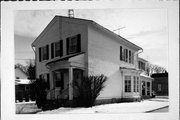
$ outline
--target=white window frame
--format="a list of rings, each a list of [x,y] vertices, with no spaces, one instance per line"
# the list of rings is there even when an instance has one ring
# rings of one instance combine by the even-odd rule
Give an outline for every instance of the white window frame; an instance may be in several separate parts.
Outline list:
[[[46,46],[42,46],[44,47],[41,47],[41,61],[47,60],[47,53]]]
[[[53,52],[54,50],[53,54],[54,52],[54,57],[59,57],[60,55],[61,50],[60,52],[61,48],[60,41],[52,43],[54,44],[54,48]],[[59,45],[59,55],[57,54],[56,53],[57,50],[56,49],[57,45]]]
[[[131,76],[130,75],[126,75],[125,77],[124,75],[124,89],[125,93],[128,93],[132,91],[131,88],[132,85],[131,80]]]
[[[78,36],[77,35],[75,36],[70,38],[69,41],[69,46],[68,44],[69,48],[68,54],[69,52],[69,54],[76,53],[78,48]],[[74,41],[73,42],[73,40],[74,40]],[[73,49],[72,50],[72,48],[73,48]]]

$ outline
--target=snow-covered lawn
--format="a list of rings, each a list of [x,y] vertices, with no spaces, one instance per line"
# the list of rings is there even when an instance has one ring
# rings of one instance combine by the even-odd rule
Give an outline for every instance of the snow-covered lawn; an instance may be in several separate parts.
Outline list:
[[[58,109],[54,110],[48,111],[39,112],[38,114],[49,114],[72,113],[142,113],[156,109],[164,107],[169,105],[168,99],[148,99],[150,100],[146,100],[139,102],[120,103],[108,104],[102,105],[98,105],[93,107],[87,108],[66,108],[62,107]]]

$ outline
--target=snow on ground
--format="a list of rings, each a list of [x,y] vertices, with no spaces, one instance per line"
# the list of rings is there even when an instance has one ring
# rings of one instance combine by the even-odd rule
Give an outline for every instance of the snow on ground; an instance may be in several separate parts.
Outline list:
[[[54,110],[48,111],[39,112],[38,114],[52,114],[69,113],[142,113],[156,109],[164,107],[169,105],[168,99],[148,99],[150,100],[145,100],[140,102],[136,102],[120,103],[109,104],[99,105],[88,108],[66,108],[62,107],[58,109]]]

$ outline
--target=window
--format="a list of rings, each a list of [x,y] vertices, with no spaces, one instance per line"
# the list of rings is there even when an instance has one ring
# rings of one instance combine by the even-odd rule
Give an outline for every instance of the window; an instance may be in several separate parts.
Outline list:
[[[147,95],[150,95],[150,82],[147,82]]]
[[[132,64],[134,64],[134,53],[132,51]]]
[[[125,92],[131,92],[131,76],[125,76]]]
[[[47,74],[42,74],[39,76],[40,80],[41,80],[47,85],[45,85],[47,89],[50,89],[50,82],[49,73],[45,73]]]
[[[120,59],[122,62],[123,58],[122,60],[123,57],[122,52],[123,54],[123,50],[121,45],[120,47]]]
[[[136,90],[136,76],[132,77],[135,79],[133,79],[134,83],[133,81],[134,88],[133,86],[134,89],[134,92],[138,92]]]
[[[139,77],[137,77],[137,91],[135,92],[139,92],[140,82],[139,81]]]
[[[63,40],[60,40],[60,41],[53,43],[51,43],[51,58],[53,59],[55,57],[61,56],[59,57],[63,56]]]
[[[139,69],[144,70],[145,70],[145,63],[141,61],[138,61],[138,65]]]
[[[161,84],[158,84],[158,91],[161,91]]]
[[[126,62],[133,64],[134,62],[134,53],[130,50],[126,49],[121,46],[120,47],[120,60]]]
[[[78,35],[77,35],[73,37],[67,38],[67,44],[66,42],[67,46],[67,55],[79,52],[81,51],[81,42],[80,44],[81,40],[81,37],[79,33]]]
[[[129,63],[131,63],[131,51],[129,49]]]
[[[128,49],[125,49],[125,62],[128,62]]]
[[[44,60],[48,60],[49,58],[49,45],[45,45],[47,46],[40,47],[39,50],[39,62],[43,61]]]
[[[59,71],[55,71],[57,72],[54,72],[55,86],[57,87],[61,87],[59,88],[64,89],[64,76],[63,72]]]

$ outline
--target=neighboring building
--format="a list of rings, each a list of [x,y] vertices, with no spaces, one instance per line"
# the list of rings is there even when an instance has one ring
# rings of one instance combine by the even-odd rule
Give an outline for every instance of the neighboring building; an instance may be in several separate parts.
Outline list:
[[[21,68],[15,67],[15,78],[18,79],[27,79],[28,77],[25,72],[20,69]]]
[[[156,74],[152,74],[151,77],[154,78],[153,84],[151,85],[153,85],[152,88],[156,93],[156,95],[161,96],[168,96],[168,73],[154,73]]]
[[[138,69],[138,54],[142,52],[142,48],[132,43],[118,35],[112,32],[93,21],[89,20],[73,18],[59,16],[55,16],[53,19],[32,44],[32,46],[35,52],[36,74],[36,78],[44,79],[48,85],[47,99],[57,99],[57,98],[73,100],[76,96],[76,92],[72,85],[74,80],[80,83],[83,76],[96,75],[104,74],[108,78],[105,84],[105,88],[101,92],[97,99],[98,100],[120,99],[131,100],[137,99],[141,97],[141,81],[140,74],[142,71]],[[152,79],[146,80],[145,76],[145,87],[151,87],[151,83]],[[148,93],[144,95],[151,95],[151,89],[145,88]]]
[[[30,80],[26,79],[29,77],[19,68],[15,67],[15,86],[16,100],[20,100],[18,101],[22,102],[24,98],[27,102],[29,100],[30,88],[30,82],[31,84]]]

